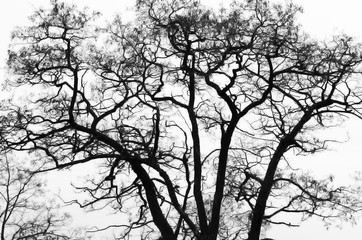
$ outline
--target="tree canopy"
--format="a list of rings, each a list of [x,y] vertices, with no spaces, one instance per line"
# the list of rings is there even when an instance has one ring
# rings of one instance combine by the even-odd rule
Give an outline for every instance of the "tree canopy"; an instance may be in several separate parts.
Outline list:
[[[293,156],[307,155],[327,149],[329,139],[323,139],[320,130],[339,126],[349,116],[361,118],[362,94],[360,79],[361,46],[345,35],[335,36],[330,42],[317,42],[301,31],[295,17],[302,9],[292,3],[271,4],[264,0],[236,1],[227,9],[212,10],[193,0],[138,0],[136,4],[136,21],[124,23],[119,15],[105,27],[94,25],[99,13],[53,0],[50,9],[38,9],[31,18],[32,25],[14,30],[12,47],[9,51],[8,64],[11,75],[5,87],[14,90],[16,97],[2,106],[0,135],[2,147],[7,150],[28,152],[42,167],[41,171],[70,168],[75,165],[97,163],[99,173],[81,187],[89,196],[88,200],[76,203],[85,208],[104,202],[129,217],[129,224],[114,226],[123,230],[117,238],[126,239],[137,235],[144,239],[196,239],[200,240],[235,239],[259,240],[263,229],[274,224],[297,226],[299,221],[316,215],[327,223],[338,221],[353,221],[356,212],[361,209],[360,188],[333,185],[333,177],[319,179],[293,167]],[[295,224],[286,217],[286,213],[297,217]]]
[[[69,226],[70,220],[70,215],[66,213],[61,213],[59,204],[55,200],[49,197],[45,198],[47,195],[44,184],[44,179],[40,178],[37,173],[30,170],[27,162],[18,160],[13,156],[3,153],[0,159],[0,240],[33,240],[42,239],[57,240],[80,239],[81,231],[74,229]]]

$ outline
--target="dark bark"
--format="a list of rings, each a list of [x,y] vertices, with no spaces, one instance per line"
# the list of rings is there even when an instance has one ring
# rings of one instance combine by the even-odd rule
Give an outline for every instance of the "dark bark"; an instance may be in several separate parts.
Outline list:
[[[146,194],[148,202],[151,212],[153,220],[158,229],[159,229],[163,239],[165,239],[176,240],[177,238],[167,220],[162,212],[162,211],[158,202],[158,199],[155,193],[155,187],[148,174],[143,167],[139,164],[135,163],[131,163],[132,168],[137,175],[141,180],[145,189]]]

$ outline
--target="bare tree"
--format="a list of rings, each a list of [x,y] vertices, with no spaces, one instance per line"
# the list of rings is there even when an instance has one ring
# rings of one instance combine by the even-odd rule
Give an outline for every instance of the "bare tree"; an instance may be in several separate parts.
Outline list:
[[[203,6],[197,1],[138,0],[136,6],[137,22],[124,24],[118,16],[107,28],[98,28],[91,24],[98,14],[53,1],[51,10],[40,9],[32,16],[33,26],[19,29],[14,32],[14,45],[10,51],[8,63],[14,77],[7,83],[18,91],[25,88],[36,94],[28,94],[23,100],[8,106],[2,117],[1,139],[8,149],[32,152],[45,166],[44,170],[68,168],[80,164],[98,163],[99,174],[91,177],[81,189],[89,193],[89,201],[77,202],[83,207],[94,207],[102,202],[121,212],[126,211],[130,219],[129,224],[110,226],[124,228],[119,238],[126,239],[137,233],[143,239],[231,239],[259,240],[263,227],[274,224],[297,225],[279,217],[292,212],[303,220],[317,215],[327,222],[353,220],[354,213],[361,208],[359,189],[332,186],[333,177],[318,179],[292,167],[293,156],[300,154],[308,155],[326,149],[328,140],[319,137],[320,130],[338,126],[349,116],[361,117],[360,46],[347,36],[337,36],[325,43],[315,41],[299,30],[295,17],[301,9],[293,4],[279,5],[260,0],[234,3],[230,8],[216,12]]]
[[[20,165],[21,161],[17,161],[12,156],[11,158],[6,154],[0,158],[0,221],[1,227],[0,232],[1,240],[24,239],[28,240],[35,239],[71,239],[72,233],[65,234],[61,231],[69,220],[70,216],[66,214],[61,215],[55,202],[50,199],[45,197],[44,186],[43,181],[32,172],[26,169],[24,165]]]

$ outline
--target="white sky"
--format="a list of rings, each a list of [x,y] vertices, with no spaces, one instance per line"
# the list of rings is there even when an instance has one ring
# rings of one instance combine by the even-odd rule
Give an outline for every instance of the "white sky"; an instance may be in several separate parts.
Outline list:
[[[294,0],[294,2],[304,7],[304,13],[299,16],[303,29],[313,37],[321,39],[327,38],[334,34],[343,33],[353,36],[362,41],[362,15],[361,13],[362,1],[358,0]],[[333,173],[338,176],[337,180],[342,183],[348,183],[349,179],[348,176],[354,171],[362,171],[362,140],[362,123],[355,120],[347,121],[345,128],[325,133],[344,139],[351,138],[347,143],[337,145],[333,145],[334,150],[311,157],[296,160],[300,166],[306,166],[317,175],[324,176]],[[312,220],[302,224],[299,229],[283,227],[273,228],[267,233],[267,237],[275,238],[277,240],[303,240],[307,239],[314,240],[321,240],[360,239],[362,235],[362,218],[360,224],[353,228],[346,224],[343,229],[332,229],[326,230],[321,222]],[[21,25],[27,22],[27,18],[33,11],[37,7],[48,3],[48,0],[13,0],[9,1],[0,1],[0,83],[4,76],[3,67],[9,41],[10,33],[14,26]],[[87,5],[91,8],[102,12],[105,17],[110,18],[116,12],[132,4],[132,0],[66,0],[66,2],[75,2],[83,6]],[[207,4],[214,5],[224,1],[226,5],[227,0],[208,0]]]

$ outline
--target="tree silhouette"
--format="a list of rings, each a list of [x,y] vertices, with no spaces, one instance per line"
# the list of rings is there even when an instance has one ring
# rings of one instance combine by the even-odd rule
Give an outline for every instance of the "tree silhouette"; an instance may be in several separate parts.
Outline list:
[[[119,227],[124,230],[119,239],[126,239],[137,233],[143,239],[235,239],[258,240],[263,227],[274,224],[298,225],[280,217],[292,212],[303,220],[316,215],[326,222],[353,220],[354,213],[360,209],[360,189],[333,186],[333,177],[318,179],[292,167],[293,156],[318,152],[327,148],[328,139],[323,139],[320,130],[338,126],[349,116],[361,117],[361,87],[359,82],[360,46],[347,36],[337,36],[325,43],[312,40],[300,30],[294,18],[301,9],[293,4],[269,4],[262,0],[233,3],[230,9],[210,10],[195,1],[138,0],[136,6],[137,21],[124,24],[119,16],[105,28],[94,26],[93,21],[99,14],[53,1],[51,10],[39,9],[31,18],[33,26],[17,29],[14,33],[14,44],[9,53],[8,65],[13,77],[7,83],[8,88],[12,87],[23,95],[7,105],[2,116],[1,140],[8,149],[31,152],[47,170],[69,168],[75,165],[97,162],[99,174],[91,177],[81,189],[89,194],[90,199],[77,203],[83,207],[92,207],[103,202],[121,212],[127,211],[130,224],[104,227]]]
[[[57,240],[76,239],[75,235],[70,234],[66,234],[61,230],[71,217],[67,214],[61,215],[54,201],[44,198],[44,189],[41,179],[27,169],[12,157],[8,157],[8,153],[0,158],[0,240],[24,239],[28,240],[35,239],[52,239]]]

